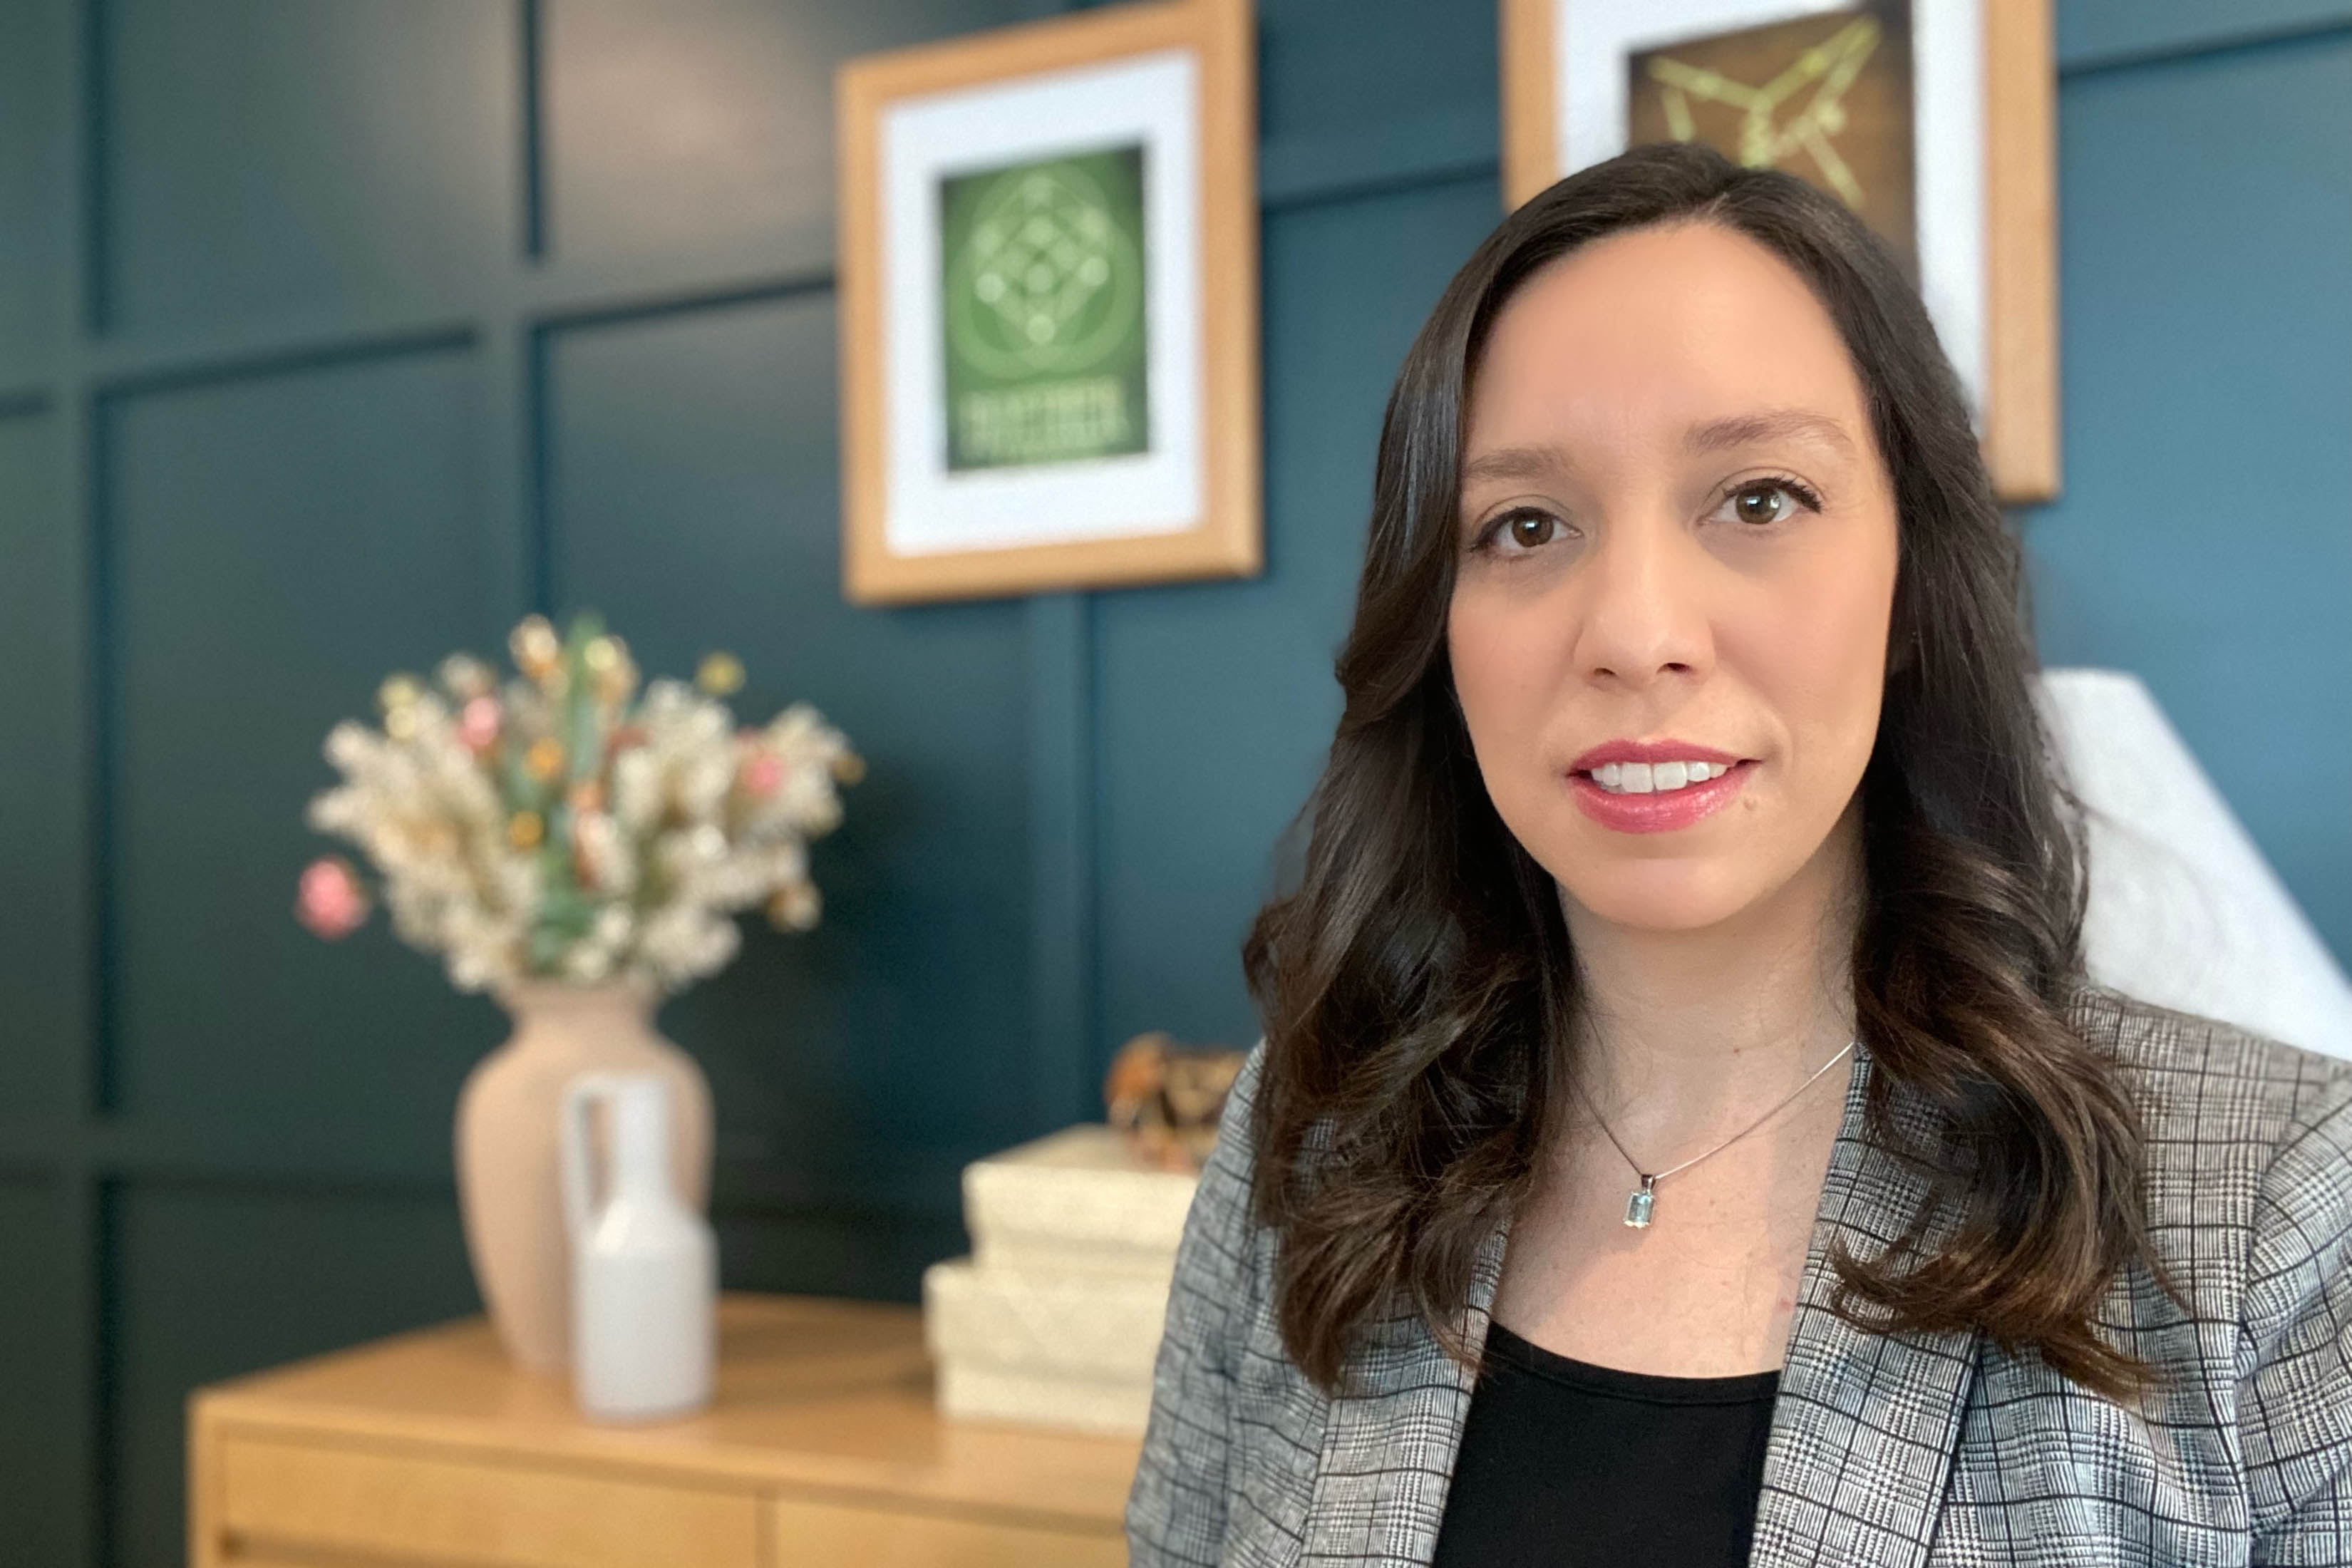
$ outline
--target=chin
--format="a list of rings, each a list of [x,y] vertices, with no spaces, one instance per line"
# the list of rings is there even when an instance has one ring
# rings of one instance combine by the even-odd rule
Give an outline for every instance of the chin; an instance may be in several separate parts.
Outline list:
[[[1588,860],[1576,866],[1570,875],[1554,874],[1564,897],[1601,921],[1629,929],[1666,932],[1700,931],[1731,919],[1754,904],[1759,892],[1753,877],[1740,875],[1739,868],[1711,859],[1627,861],[1614,866],[1596,867]]]

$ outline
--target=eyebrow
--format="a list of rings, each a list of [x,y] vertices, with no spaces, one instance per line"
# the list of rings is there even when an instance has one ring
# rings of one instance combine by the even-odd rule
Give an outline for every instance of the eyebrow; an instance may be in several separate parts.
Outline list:
[[[1505,447],[1484,453],[1465,465],[1460,478],[1465,486],[1486,480],[1520,480],[1542,478],[1574,467],[1561,448],[1554,446]]]
[[[1709,453],[1743,446],[1781,439],[1810,439],[1851,457],[1855,446],[1842,424],[1830,416],[1802,409],[1781,409],[1715,420],[1692,426],[1685,435],[1685,448],[1694,453]]]
[[[1851,457],[1855,444],[1840,422],[1825,415],[1801,409],[1781,409],[1721,418],[1695,425],[1685,432],[1682,443],[1688,452],[1704,454],[1777,440],[1810,440]],[[1545,478],[1571,468],[1575,466],[1564,449],[1548,445],[1498,448],[1480,455],[1464,465],[1460,478],[1464,487],[1485,481],[1514,481]]]

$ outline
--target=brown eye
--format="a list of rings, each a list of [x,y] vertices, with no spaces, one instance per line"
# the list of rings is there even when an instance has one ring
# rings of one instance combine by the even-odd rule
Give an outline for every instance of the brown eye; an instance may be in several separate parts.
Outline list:
[[[1557,521],[1547,514],[1536,512],[1519,512],[1506,520],[1503,531],[1510,544],[1518,549],[1533,549],[1548,542],[1556,535]]]
[[[1786,513],[1790,499],[1779,484],[1758,484],[1746,487],[1735,493],[1732,499],[1733,513],[1738,521],[1752,524],[1767,524],[1780,521]]]

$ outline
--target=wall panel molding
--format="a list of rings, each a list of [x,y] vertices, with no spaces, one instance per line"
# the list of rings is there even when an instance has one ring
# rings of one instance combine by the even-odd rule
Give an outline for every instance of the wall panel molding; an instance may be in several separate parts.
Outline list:
[[[117,351],[89,355],[85,376],[88,386],[110,410],[133,400],[205,388],[326,372],[369,363],[467,351],[476,346],[482,334],[475,322],[442,321],[378,332],[348,332],[257,339],[220,345],[208,352],[184,348],[173,354]]]

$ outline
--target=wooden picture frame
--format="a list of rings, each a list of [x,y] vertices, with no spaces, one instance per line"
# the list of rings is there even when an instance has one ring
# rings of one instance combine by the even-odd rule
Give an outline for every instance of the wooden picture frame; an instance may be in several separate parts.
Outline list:
[[[1254,26],[1249,0],[1139,0],[848,61],[836,74],[845,594],[857,604],[901,603],[1255,574],[1262,565]]]
[[[2031,503],[2054,499],[2061,483],[2056,290],[2054,79],[2050,0],[1908,0],[1914,66],[1924,86],[1916,120],[1920,199],[1919,262],[1923,292],[1977,411],[1982,446],[1996,490],[2006,502]],[[1622,71],[1633,48],[1722,29],[1859,7],[1796,0],[1499,0],[1504,195],[1514,208],[1570,169],[1608,155],[1605,123],[1591,100],[1571,109],[1563,78],[1600,84],[1592,70]],[[1939,136],[1927,129],[1931,90],[1937,125],[1968,129]],[[1622,90],[1614,105],[1622,140],[1628,112]]]

